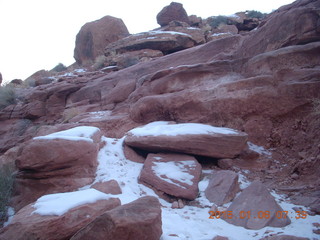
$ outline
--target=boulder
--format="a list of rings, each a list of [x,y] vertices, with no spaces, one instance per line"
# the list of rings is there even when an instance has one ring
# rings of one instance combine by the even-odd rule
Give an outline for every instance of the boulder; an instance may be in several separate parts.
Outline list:
[[[79,127],[51,134],[46,136],[38,137],[26,143],[16,161],[16,165],[19,170],[15,181],[13,203],[14,206],[17,210],[34,201],[39,197],[45,194],[61,192],[72,191],[91,183],[94,179],[97,165],[97,157],[101,135],[100,129],[93,127]]]
[[[156,122],[129,131],[125,139],[125,143],[130,146],[150,151],[169,151],[190,154],[205,156],[215,158],[232,158],[239,154],[245,148],[247,139],[247,134],[234,130],[226,128],[218,128],[203,124],[197,124],[193,123],[185,124],[168,124],[168,122]]]
[[[157,15],[157,22],[160,26],[164,26],[169,24],[170,22],[175,20],[183,22],[190,23],[187,13],[183,7],[183,6],[181,3],[171,2],[171,4],[163,8]]]
[[[121,39],[106,46],[105,51],[105,55],[108,57],[114,54],[121,54],[132,51],[137,51],[145,49],[157,50],[162,52],[164,55],[175,52],[185,49],[193,47],[195,43],[191,35],[183,33],[170,31],[161,31],[152,31],[131,35],[125,38]]]
[[[111,181],[102,182],[98,182],[92,185],[91,188],[93,188],[99,191],[104,193],[109,194],[117,195],[122,193],[122,191],[117,181],[115,180],[109,180]]]
[[[231,211],[233,216],[232,218],[225,218],[224,220],[229,223],[237,226],[241,226],[248,229],[252,229],[257,230],[263,228],[267,226],[274,227],[284,227],[291,223],[289,217],[289,213],[287,217],[282,215],[284,210],[280,207],[268,190],[261,182],[255,181],[248,187],[241,192],[241,193],[232,203],[227,209],[226,211]]]
[[[2,79],[2,74],[0,72],[0,85],[1,85],[3,78]]]
[[[160,153],[156,154],[148,154],[147,158],[145,162],[139,178],[140,181],[148,186],[152,186],[152,187],[165,193],[179,198],[183,198],[193,200],[198,196],[198,184],[200,180],[201,174],[201,166],[198,162],[194,157],[188,155],[168,153]]]
[[[148,196],[146,196],[127,204],[121,206],[109,211],[105,212],[75,234],[70,240],[103,239],[110,239],[125,240],[129,239],[150,240],[159,240],[162,234],[161,206],[157,198]]]
[[[209,182],[209,184],[205,191],[205,195],[207,199],[211,202],[217,204],[215,205],[220,206],[233,200],[236,195],[240,190],[239,184],[238,181],[238,174],[232,171],[226,170],[223,170],[219,171],[215,171],[212,176]]]
[[[229,240],[229,238],[227,237],[216,235],[218,236],[216,236],[211,240]]]
[[[61,240],[70,239],[77,231],[85,226],[92,221],[102,213],[108,210],[110,210],[120,205],[120,200],[116,198],[110,198],[105,200],[101,200],[91,203],[87,203],[73,208],[61,215],[42,215],[33,212],[35,211],[34,204],[29,204],[16,213],[8,226],[0,230],[0,239],[3,240],[13,240],[11,239],[20,240],[32,239],[45,240]]]
[[[118,40],[129,35],[129,33],[125,25],[121,19],[109,16],[104,17],[95,21],[87,23],[82,27],[76,37],[76,45],[74,51],[74,57],[78,64],[82,65],[93,62],[98,56],[103,55],[104,48],[110,43]]]

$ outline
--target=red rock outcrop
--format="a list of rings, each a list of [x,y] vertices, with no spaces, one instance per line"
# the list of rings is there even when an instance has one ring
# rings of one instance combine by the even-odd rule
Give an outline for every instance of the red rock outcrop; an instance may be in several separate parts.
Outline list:
[[[219,171],[215,171],[212,176],[212,177],[209,182],[209,184],[205,191],[206,198],[210,201],[214,203],[218,206],[222,205],[229,202],[234,199],[236,195],[240,190],[238,179],[238,175],[234,172],[227,170],[223,170]]]
[[[169,154],[160,153],[156,154],[148,154],[147,158],[145,162],[139,178],[141,182],[151,186],[154,188],[172,196],[193,200],[198,196],[198,184],[200,180],[201,172],[201,166],[198,162],[194,157],[188,155],[178,154]]]
[[[253,229],[257,230],[267,226],[276,227],[283,227],[291,223],[289,217],[281,215],[284,211],[278,204],[268,190],[261,182],[255,181],[248,187],[241,192],[241,193],[232,203],[227,209],[226,211],[231,211],[234,217],[230,218],[223,218],[227,222],[235,225],[244,227],[248,229]],[[267,215],[263,214],[267,213]]]
[[[150,240],[159,240],[162,234],[161,206],[157,198],[148,196],[139,199],[128,204],[123,205],[112,210],[105,212],[75,234],[70,240],[103,239],[110,239],[125,240],[129,239]]]
[[[107,200],[100,200],[94,203],[91,203],[79,206],[72,209],[60,216],[52,215],[42,215],[34,213],[35,209],[32,203],[26,206],[16,213],[11,222],[8,226],[0,230],[0,240],[13,240],[11,239],[19,240],[33,239],[46,240],[64,240],[69,239],[79,230],[100,215],[101,213],[114,208],[120,205],[120,200],[116,198],[111,198]]]
[[[125,38],[121,39],[106,46],[105,50],[105,54],[107,57],[115,53],[119,54],[132,51],[136,51],[146,49],[156,50],[161,51],[164,55],[175,52],[195,46],[195,42],[192,38],[192,36],[184,33],[168,31],[150,31],[148,32],[131,35]]]
[[[60,192],[73,191],[81,187],[91,183],[94,179],[97,165],[97,157],[101,134],[97,129],[90,142],[84,138],[77,140],[59,138],[55,139],[33,139],[26,143],[16,161],[16,165],[19,171],[16,178],[14,190],[13,204],[16,209],[20,209],[24,206],[34,201],[41,196],[47,194]]]
[[[158,13],[157,18],[157,22],[160,26],[164,26],[169,24],[170,22],[175,20],[188,23],[190,22],[187,13],[183,7],[183,6],[181,3],[171,2],[171,4],[165,7]]]
[[[168,151],[205,156],[215,158],[232,158],[241,153],[241,151],[245,148],[247,139],[247,134],[235,130],[224,128],[216,128],[208,125],[198,124],[166,124],[154,125],[150,124],[143,127],[130,130],[125,139],[125,143],[129,146],[150,151]],[[196,132],[200,128],[204,128],[205,132]],[[179,131],[183,131],[175,133],[175,131]]]
[[[91,188],[93,188],[104,193],[109,194],[117,195],[122,193],[122,191],[117,181],[115,180],[109,180],[111,181],[103,182],[98,182],[92,185]]]
[[[129,35],[129,33],[125,25],[122,20],[114,17],[108,16],[107,16],[95,21],[87,23],[83,26],[77,35],[76,40],[76,44],[74,52],[74,57],[79,65],[84,65],[87,63],[92,63],[98,56],[103,55],[104,48],[110,43],[118,40]]]

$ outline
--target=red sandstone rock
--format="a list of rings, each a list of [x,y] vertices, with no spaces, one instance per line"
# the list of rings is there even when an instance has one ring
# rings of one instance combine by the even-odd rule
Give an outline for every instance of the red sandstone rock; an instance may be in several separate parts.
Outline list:
[[[126,159],[130,160],[134,162],[140,163],[144,163],[145,159],[145,157],[144,157],[139,154],[132,148],[125,144],[124,145],[124,154],[126,158]]]
[[[128,204],[123,205],[112,210],[105,212],[75,234],[70,240],[103,239],[109,239],[126,240],[130,239],[149,240],[159,240],[162,234],[161,206],[157,198],[148,196],[139,199]]]
[[[241,193],[232,203],[227,209],[226,211],[231,211],[234,217],[223,219],[231,224],[249,229],[253,229],[257,230],[267,226],[276,227],[282,227],[286,226],[291,223],[289,217],[285,218],[276,218],[276,213],[284,211],[278,204],[273,197],[262,183],[255,181]],[[244,211],[245,213],[250,212],[250,217],[240,218],[240,211]],[[261,212],[266,213],[264,212],[268,211],[268,216],[262,217]]]
[[[190,22],[187,13],[183,7],[183,5],[179,3],[173,2],[171,4],[165,7],[158,13],[157,18],[157,22],[160,26],[164,26],[169,24],[170,22],[175,20],[184,22],[188,23]]]
[[[103,55],[104,48],[110,43],[118,40],[124,37],[130,35],[125,25],[122,20],[114,17],[108,16],[104,17],[95,21],[87,23],[83,26],[77,35],[76,40],[76,44],[74,52],[74,57],[79,65],[83,65],[89,62],[93,62],[98,56]]]
[[[164,192],[168,194],[176,197],[188,199],[193,201],[198,195],[198,182],[200,181],[201,171],[201,166],[194,157],[186,155],[178,154],[166,154],[162,153],[160,154],[149,154],[145,162],[139,178],[141,182],[150,185],[156,189]]]
[[[105,50],[105,54],[107,57],[115,53],[119,54],[124,53],[131,51],[136,51],[146,49],[156,50],[160,51],[164,54],[168,54],[192,47],[195,45],[194,41],[192,38],[192,36],[184,33],[163,31],[150,31],[146,32],[128,36],[128,37],[121,39],[106,46]]]
[[[14,216],[10,225],[0,230],[0,240],[24,240],[29,239],[48,240],[69,239],[80,229],[92,221],[102,213],[106,211],[114,208],[120,205],[120,200],[116,198],[112,198],[107,200],[100,200],[94,203],[87,204],[76,207],[70,210],[66,213],[60,216],[52,215],[41,215],[33,213],[35,210],[31,203],[23,208]]]
[[[225,237],[217,235],[218,236],[216,236],[211,240],[229,240],[229,238],[227,237]]]
[[[135,133],[135,129],[130,131],[125,139],[125,143],[129,146],[150,151],[169,151],[205,156],[216,158],[232,158],[239,154],[246,147],[247,136],[246,134],[235,130],[220,128],[214,128],[223,132],[210,132],[195,134],[182,133],[172,134],[169,132],[174,132],[174,129],[178,129],[182,127],[192,130],[199,126],[213,128],[210,126],[206,125],[178,124],[174,125],[162,125],[158,135],[149,134],[148,131],[150,130],[159,128],[159,126],[152,127],[150,124],[141,129],[146,129],[145,133],[141,135]],[[167,133],[161,133],[161,131],[167,131]],[[164,129],[168,128],[168,130]]]
[[[238,175],[234,172],[227,170],[222,170],[220,171],[216,171],[212,174],[212,178],[210,179],[209,184],[205,191],[206,198],[210,201],[214,203],[218,206],[222,205],[231,201],[233,200],[236,195],[240,190],[239,184],[238,181]]]
[[[111,181],[103,182],[98,182],[92,185],[91,188],[93,188],[97,190],[107,194],[111,194],[115,195],[123,193],[117,181],[115,180],[109,180]]]
[[[62,139],[37,139],[32,140],[25,144],[16,162],[17,167],[19,171],[16,179],[14,191],[13,205],[18,209],[34,201],[39,197],[46,194],[53,193],[71,191],[91,183],[95,176],[97,161],[97,155],[100,143],[96,140],[92,142],[84,140],[75,141]],[[92,139],[101,139],[93,134]]]

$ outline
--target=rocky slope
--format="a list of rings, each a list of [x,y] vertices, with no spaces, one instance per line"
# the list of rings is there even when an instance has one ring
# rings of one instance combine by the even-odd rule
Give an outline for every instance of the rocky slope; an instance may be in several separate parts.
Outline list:
[[[77,66],[87,70],[77,69],[52,76],[52,82],[31,88],[19,88],[15,91],[18,96],[16,104],[10,105],[0,111],[0,142],[1,162],[16,161],[19,173],[15,195],[19,197],[14,200],[16,207],[21,208],[49,191],[38,193],[23,204],[20,197],[32,194],[32,192],[23,192],[23,184],[29,184],[53,171],[62,172],[58,169],[42,169],[34,163],[28,166],[26,150],[33,147],[31,138],[83,125],[98,127],[106,137],[121,138],[129,130],[137,126],[155,121],[170,121],[180,123],[203,123],[215,126],[232,128],[246,133],[249,141],[272,150],[272,156],[258,154],[242,147],[236,154],[226,155],[205,155],[188,151],[181,152],[195,155],[204,168],[220,168],[236,171],[248,170],[247,177],[252,180],[259,180],[269,187],[287,194],[295,203],[311,207],[312,214],[320,214],[320,185],[318,180],[320,167],[320,115],[316,110],[320,93],[320,17],[319,13],[320,2],[315,0],[301,0],[280,8],[262,20],[254,30],[244,33],[239,30],[245,22],[224,25],[226,34],[214,33],[220,28],[210,29],[209,34],[203,22],[194,17],[185,18],[185,13],[175,3],[167,18],[164,13],[169,9],[165,9],[157,16],[162,28],[150,32],[123,37],[127,34],[125,26],[117,37],[110,38],[109,44],[100,42],[93,43],[90,52],[81,50],[86,43],[77,43],[75,54],[80,57],[83,52],[83,60],[76,60],[81,64],[86,61],[91,62],[101,54],[101,44],[105,44],[102,66],[106,67],[97,71],[87,65]],[[128,136],[125,147],[138,159],[140,157],[130,147],[141,148],[138,141],[134,146]],[[159,147],[151,151],[182,151],[164,144],[168,141],[165,139]],[[74,174],[77,167],[73,168],[64,167],[63,179],[67,179]],[[88,181],[92,176],[92,168],[96,167],[90,159],[87,175],[79,176]],[[96,155],[99,147],[97,143],[86,143]],[[172,18],[175,9],[180,14],[177,19]],[[50,179],[50,186],[61,185]],[[118,24],[122,25],[122,20],[112,19]],[[52,192],[61,192],[63,185]],[[73,155],[87,156],[79,151]],[[85,25],[82,31],[88,31],[89,25]],[[185,149],[190,149],[189,145],[180,145]],[[142,150],[142,156],[150,147]],[[71,162],[78,157],[70,156]],[[232,33],[231,27],[239,29]],[[56,144],[65,144],[60,140]],[[144,140],[150,143],[152,139]],[[96,36],[100,35],[91,31]],[[212,142],[216,140],[204,140]]]

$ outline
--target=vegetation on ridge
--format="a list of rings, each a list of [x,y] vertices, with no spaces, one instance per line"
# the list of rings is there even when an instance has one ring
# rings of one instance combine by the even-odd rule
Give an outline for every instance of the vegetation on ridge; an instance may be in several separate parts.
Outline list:
[[[7,216],[7,206],[8,206],[12,191],[14,180],[14,169],[13,165],[3,165],[0,169],[0,226],[3,224]]]

